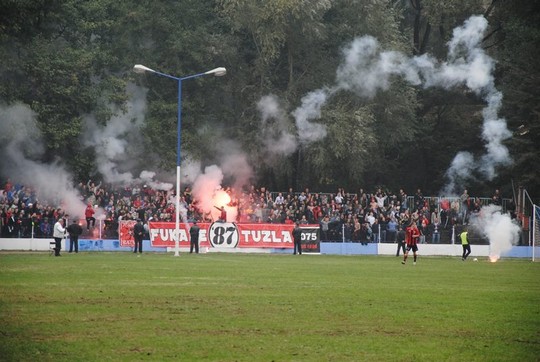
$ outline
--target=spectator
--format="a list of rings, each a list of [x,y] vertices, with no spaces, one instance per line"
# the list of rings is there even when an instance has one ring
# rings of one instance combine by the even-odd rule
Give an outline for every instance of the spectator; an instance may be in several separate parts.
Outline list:
[[[53,237],[55,241],[55,246],[54,250],[55,256],[61,256],[60,252],[61,250],[61,242],[65,237],[66,230],[64,227],[64,220],[61,216],[55,224],[53,230]]]
[[[19,228],[20,222],[18,218],[17,211],[17,207],[13,206],[8,210],[7,215],[7,234],[8,238],[15,238],[19,237]]]
[[[95,227],[95,222],[96,220],[94,216],[95,212],[94,208],[93,208],[91,203],[88,203],[86,208],[85,211],[85,215],[87,230],[90,230],[90,224],[92,228]]]
[[[73,252],[78,253],[78,243],[79,237],[82,233],[83,231],[82,227],[78,224],[78,221],[74,219],[71,224],[67,227],[67,231],[69,235],[70,239],[70,242],[69,253]]]
[[[423,207],[425,202],[425,199],[420,188],[418,188],[416,193],[414,196],[414,209],[417,210]]]
[[[433,221],[430,225],[431,225],[432,241],[433,244],[437,244],[440,243],[440,233],[441,223],[438,218],[439,217],[435,217]]]
[[[40,230],[43,237],[51,237],[52,235],[52,226],[50,222],[49,221],[49,217],[44,217],[40,224]]]
[[[282,194],[281,191],[276,198],[274,202],[274,204],[280,206],[284,204],[285,200],[285,199]]]
[[[499,206],[501,206],[501,195],[499,189],[496,189],[494,195],[492,197],[492,204]]]
[[[465,189],[460,197],[460,204],[461,210],[460,208],[460,213],[462,224],[466,224],[466,221],[468,217],[468,213],[470,208],[470,197],[467,189]]]
[[[361,232],[362,228],[360,223],[357,218],[354,221],[354,226],[352,236],[352,241],[355,242],[360,242],[361,240]]]
[[[385,241],[388,242],[394,243],[396,240],[396,238],[398,230],[398,224],[395,218],[393,217],[392,217],[387,224],[386,237]]]
[[[221,222],[226,222],[227,220],[227,213],[224,207],[224,206],[219,207],[215,206],[216,209],[220,210],[220,213],[218,221]]]

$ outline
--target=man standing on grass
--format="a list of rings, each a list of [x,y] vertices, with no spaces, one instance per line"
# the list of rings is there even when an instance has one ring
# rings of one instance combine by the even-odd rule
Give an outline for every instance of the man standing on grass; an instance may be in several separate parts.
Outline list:
[[[55,249],[54,247],[55,256],[62,256],[60,255],[61,247],[61,242],[65,235],[66,230],[64,226],[64,219],[60,216],[58,220],[54,225],[53,230],[53,237],[55,241]]]
[[[400,253],[400,250],[402,250],[404,255],[406,252],[406,245],[405,241],[406,237],[406,233],[402,226],[400,225],[398,226],[397,239],[397,244],[398,244],[397,248],[396,257],[399,257]]]
[[[138,219],[136,224],[135,224],[133,228],[134,246],[134,253],[138,253],[136,252],[142,253],[142,244],[145,231],[141,219]]]
[[[83,231],[82,227],[78,224],[78,221],[74,219],[72,223],[67,227],[67,231],[69,235],[70,239],[70,242],[69,253],[72,253],[73,249],[77,254],[78,252],[78,240]]]
[[[471,252],[471,249],[470,244],[468,238],[468,231],[466,227],[460,235],[463,251],[462,257],[462,261],[465,261]]]
[[[192,254],[195,249],[195,253],[199,253],[199,236],[200,228],[197,224],[197,221],[194,221],[193,224],[190,229],[190,254],[191,252]]]
[[[292,254],[296,255],[298,251],[299,256],[300,255],[302,254],[301,239],[302,232],[300,228],[299,223],[300,222],[296,221],[295,226],[292,233],[293,234],[294,248],[294,253]]]
[[[402,264],[406,263],[410,250],[412,250],[414,258],[413,260],[413,264],[416,265],[418,247],[417,246],[421,234],[415,222],[412,222],[410,226],[406,230],[406,242],[407,246],[406,250],[404,254],[404,261],[403,259]]]

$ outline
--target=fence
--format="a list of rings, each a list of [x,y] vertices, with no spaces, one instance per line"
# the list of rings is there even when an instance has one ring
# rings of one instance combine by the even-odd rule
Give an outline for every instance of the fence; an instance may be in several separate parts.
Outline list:
[[[113,220],[96,220],[94,225],[87,227],[85,219],[79,219],[78,223],[83,228],[83,232],[80,238],[83,239],[118,239],[118,222]],[[19,226],[12,231],[8,231],[7,227],[3,227],[1,238],[52,238],[54,224],[44,221],[40,224],[34,223],[30,223],[28,226],[24,225]]]

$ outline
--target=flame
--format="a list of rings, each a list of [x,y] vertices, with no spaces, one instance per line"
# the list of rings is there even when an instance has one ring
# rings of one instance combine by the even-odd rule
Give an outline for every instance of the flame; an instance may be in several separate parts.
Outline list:
[[[493,263],[497,262],[500,258],[500,256],[498,255],[490,255],[489,257],[489,261]]]
[[[237,212],[237,207],[230,205],[232,200],[230,194],[224,190],[217,190],[214,195],[212,199],[213,203],[217,208],[224,207],[227,213],[227,221],[232,221],[236,219]],[[213,219],[218,219],[220,215],[220,211],[215,208],[212,208],[211,212]]]
[[[217,190],[213,198],[214,202],[215,205],[219,207],[223,206],[227,206],[231,201],[231,197],[230,196],[226,191],[222,190]]]

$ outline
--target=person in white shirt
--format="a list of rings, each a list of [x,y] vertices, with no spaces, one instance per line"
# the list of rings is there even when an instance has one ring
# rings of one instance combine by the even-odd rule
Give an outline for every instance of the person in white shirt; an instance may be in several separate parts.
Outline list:
[[[60,256],[61,244],[62,239],[64,239],[66,231],[64,223],[66,222],[64,220],[61,216],[55,224],[54,223],[53,232],[53,237],[55,241],[55,246],[54,250],[55,252],[55,256]]]
[[[277,197],[276,198],[274,203],[277,205],[282,205],[284,202],[284,198],[282,194],[283,193],[279,193]]]

